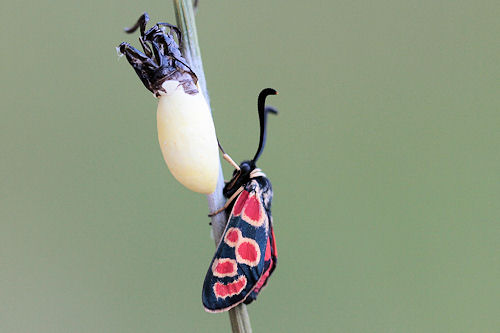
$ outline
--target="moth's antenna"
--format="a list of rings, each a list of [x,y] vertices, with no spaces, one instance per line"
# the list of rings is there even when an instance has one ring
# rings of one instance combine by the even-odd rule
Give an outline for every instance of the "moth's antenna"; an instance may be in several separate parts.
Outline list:
[[[265,101],[268,95],[277,95],[278,93],[277,91],[271,88],[264,88],[260,93],[258,97],[258,110],[260,125],[260,136],[259,145],[256,153],[253,159],[252,158],[252,162],[255,166],[255,163],[260,156],[264,148],[266,140],[267,130],[266,132],[267,120],[267,113],[272,113],[276,114],[279,112],[274,108],[269,106],[265,107]]]
[[[240,171],[240,168],[238,164],[226,153],[225,152],[223,148],[218,139],[217,140],[219,148],[223,154],[223,158],[235,168],[236,170]]]

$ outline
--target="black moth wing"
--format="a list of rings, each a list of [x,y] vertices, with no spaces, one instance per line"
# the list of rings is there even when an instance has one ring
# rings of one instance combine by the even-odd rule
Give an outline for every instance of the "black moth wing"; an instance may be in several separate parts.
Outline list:
[[[270,181],[266,177],[260,176],[252,179],[245,185],[243,190],[232,205],[228,208],[230,212],[228,222],[221,240],[218,245],[216,252],[212,260],[203,284],[202,298],[205,309],[209,312],[219,312],[228,310],[242,302],[249,303],[255,299],[276,266],[276,249],[270,211],[272,198],[272,189]]]

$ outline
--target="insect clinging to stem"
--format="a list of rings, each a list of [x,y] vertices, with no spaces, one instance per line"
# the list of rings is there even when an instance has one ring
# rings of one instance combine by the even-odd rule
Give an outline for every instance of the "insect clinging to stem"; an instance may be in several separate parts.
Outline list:
[[[118,48],[119,52],[125,56],[146,88],[152,92],[158,99],[157,116],[158,139],[162,153],[168,167],[175,178],[186,187],[196,192],[208,194],[214,191],[217,183],[220,165],[215,129],[209,107],[198,84],[198,78],[182,55],[179,45],[182,45],[182,34],[177,27],[168,23],[158,23],[146,31],[146,27],[149,17],[145,12],[131,28],[124,30],[128,33],[132,33],[139,29],[140,33],[139,41],[144,52],[139,51],[128,43],[121,43]]]
[[[256,163],[263,151],[266,141],[267,113],[277,114],[276,109],[265,105],[266,96],[278,94],[274,89],[266,88],[260,92],[258,99],[258,110],[260,126],[260,134],[259,145],[253,159],[242,162],[239,166],[221,149],[225,157],[235,168],[232,177],[225,185],[223,193],[227,200],[226,204],[219,210],[209,215],[213,216],[224,210],[229,217],[227,224],[205,278],[202,291],[202,301],[206,312],[219,312],[226,311],[243,302],[248,304],[255,300],[261,289],[265,286],[277,263],[277,252],[271,212],[271,203],[273,194],[271,183],[261,169],[257,168]]]

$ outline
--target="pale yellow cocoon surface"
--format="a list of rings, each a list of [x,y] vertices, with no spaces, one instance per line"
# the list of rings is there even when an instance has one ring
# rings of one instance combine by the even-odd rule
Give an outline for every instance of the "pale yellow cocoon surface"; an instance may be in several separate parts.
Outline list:
[[[159,97],[157,113],[158,138],[162,153],[169,169],[175,178],[190,190],[200,193],[208,194],[214,192],[218,178],[220,165],[218,153],[218,147],[214,125],[208,105],[201,92],[194,95],[185,93],[182,85],[177,81],[167,81],[162,85],[166,92]]]

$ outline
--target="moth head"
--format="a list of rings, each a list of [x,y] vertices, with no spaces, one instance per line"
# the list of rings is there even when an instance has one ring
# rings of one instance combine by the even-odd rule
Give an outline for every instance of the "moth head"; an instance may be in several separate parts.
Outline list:
[[[229,197],[237,191],[242,186],[249,182],[251,177],[251,173],[256,167],[256,163],[263,151],[265,146],[267,134],[267,114],[270,113],[276,114],[278,113],[276,109],[270,106],[266,106],[265,103],[267,96],[272,95],[276,95],[277,91],[271,88],[266,88],[261,91],[258,97],[258,110],[260,126],[260,136],[258,148],[252,160],[243,161],[234,171],[231,179],[226,184],[222,193],[227,197]]]

